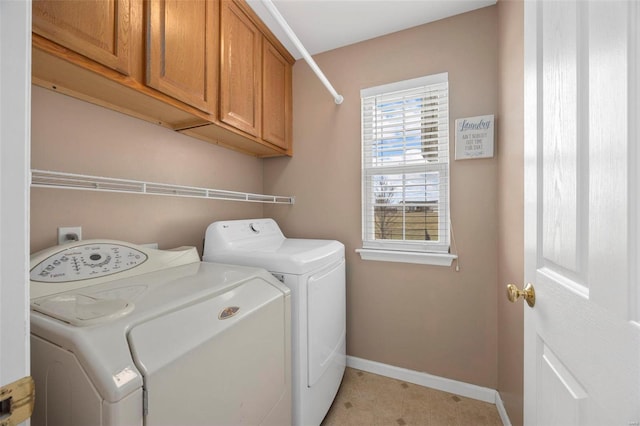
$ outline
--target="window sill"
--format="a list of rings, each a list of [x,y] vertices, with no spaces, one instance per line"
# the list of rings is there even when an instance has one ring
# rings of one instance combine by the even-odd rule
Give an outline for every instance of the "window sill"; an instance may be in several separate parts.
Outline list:
[[[445,253],[431,253],[419,252],[399,251],[372,249],[365,249],[363,248],[354,250],[361,255],[362,260],[368,260],[394,262],[421,264],[440,266],[451,266],[453,260],[457,259],[457,255]]]

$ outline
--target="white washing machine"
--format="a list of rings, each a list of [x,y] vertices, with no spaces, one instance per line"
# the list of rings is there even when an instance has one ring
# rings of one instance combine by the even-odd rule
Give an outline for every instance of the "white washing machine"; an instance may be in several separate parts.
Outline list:
[[[182,248],[171,251],[156,250],[118,241],[87,240],[50,248],[31,257],[31,369],[36,385],[36,404],[31,424],[52,426],[255,425],[285,425],[291,423],[290,323],[290,291],[263,269],[200,262],[196,248]]]
[[[292,291],[293,418],[294,424],[300,426],[316,426],[320,424],[334,400],[342,379],[346,363],[346,311],[344,245],[339,241],[285,238],[274,219],[255,219],[217,222],[210,224],[206,231],[203,260],[207,261],[256,266],[265,268],[286,285]]]

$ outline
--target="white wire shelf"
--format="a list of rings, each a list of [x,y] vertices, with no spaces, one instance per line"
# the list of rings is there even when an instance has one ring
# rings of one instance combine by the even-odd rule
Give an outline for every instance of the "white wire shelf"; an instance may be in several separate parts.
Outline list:
[[[58,172],[31,169],[31,187],[85,190],[124,193],[132,193],[209,199],[264,203],[279,204],[294,204],[296,197],[259,194],[213,189],[141,181]]]

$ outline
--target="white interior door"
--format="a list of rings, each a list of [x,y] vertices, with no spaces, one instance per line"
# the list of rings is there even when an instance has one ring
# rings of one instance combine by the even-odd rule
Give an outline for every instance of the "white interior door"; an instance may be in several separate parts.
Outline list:
[[[525,278],[534,285],[537,299],[534,308],[525,307],[525,425],[640,425],[640,336],[639,245],[640,211],[639,108],[640,6],[636,0],[616,1],[532,1],[525,4]]]
[[[0,0],[0,387],[29,375],[29,293],[27,277],[29,257],[29,220],[28,213],[29,193],[30,109],[31,1]],[[7,419],[0,411],[0,423]]]

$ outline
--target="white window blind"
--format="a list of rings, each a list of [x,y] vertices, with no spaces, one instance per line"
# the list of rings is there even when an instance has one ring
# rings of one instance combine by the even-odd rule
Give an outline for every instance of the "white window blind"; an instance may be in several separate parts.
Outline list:
[[[361,90],[362,126],[362,167],[363,249],[369,249],[445,253],[449,251],[449,131],[448,102],[448,73],[434,75]]]

